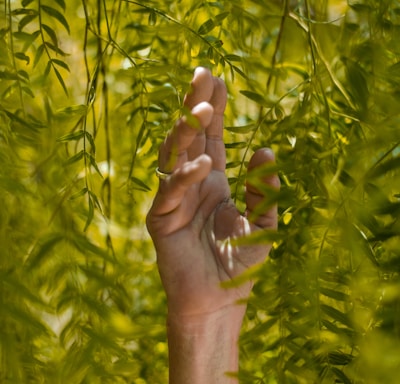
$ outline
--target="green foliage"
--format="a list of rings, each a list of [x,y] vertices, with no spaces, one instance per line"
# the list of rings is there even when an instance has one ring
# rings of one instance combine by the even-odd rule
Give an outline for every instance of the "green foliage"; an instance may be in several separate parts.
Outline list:
[[[227,170],[234,198],[242,210],[245,170],[250,154],[260,146],[272,146],[277,156],[276,168],[264,168],[250,176],[256,184],[265,173],[278,170],[282,184],[281,193],[268,195],[260,210],[274,202],[279,202],[280,228],[277,234],[268,234],[275,244],[269,261],[247,275],[258,279],[250,301],[241,340],[241,383],[395,383],[400,362],[400,270],[399,239],[400,187],[399,170],[400,2],[394,0],[320,1],[192,1],[70,0],[4,0],[0,2],[0,294],[0,383],[161,383],[167,380],[167,353],[165,329],[165,300],[154,262],[154,252],[144,227],[144,217],[156,187],[154,174],[158,146],[181,111],[181,102],[195,67],[202,64],[226,80],[230,96],[226,114]],[[257,235],[247,241],[266,241]]]

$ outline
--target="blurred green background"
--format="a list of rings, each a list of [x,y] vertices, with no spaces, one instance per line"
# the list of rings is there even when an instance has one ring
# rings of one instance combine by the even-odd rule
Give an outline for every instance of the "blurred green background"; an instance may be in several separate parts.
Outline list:
[[[166,305],[155,262],[155,254],[143,221],[158,185],[154,173],[159,145],[181,112],[182,100],[196,66],[205,66],[224,79],[229,90],[225,135],[228,160],[227,170],[234,200],[242,210],[246,163],[256,147],[269,146],[275,151],[282,188],[278,196],[266,196],[265,207],[275,200],[279,203],[280,225],[269,260],[251,273],[258,280],[249,303],[240,343],[240,383],[397,383],[400,366],[400,179],[400,1],[388,0],[268,0],[191,1],[187,0],[0,0],[0,383],[133,383],[167,383]]]

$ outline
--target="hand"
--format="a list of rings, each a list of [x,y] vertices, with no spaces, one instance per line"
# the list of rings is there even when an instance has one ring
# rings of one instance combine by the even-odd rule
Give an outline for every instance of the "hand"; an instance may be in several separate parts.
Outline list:
[[[220,79],[212,76],[209,70],[199,67],[195,72],[192,84],[192,92],[185,96],[184,104],[191,112],[192,117],[183,116],[176,124],[160,147],[159,158],[159,169],[163,172],[172,174],[164,180],[160,180],[159,189],[147,218],[147,226],[156,248],[159,271],[167,296],[169,316],[196,318],[221,311],[248,297],[252,286],[250,282],[235,288],[225,289],[221,287],[221,283],[233,278],[252,266],[263,261],[270,250],[270,246],[262,245],[239,247],[232,245],[232,239],[236,239],[262,229],[277,229],[277,210],[276,205],[250,221],[239,212],[230,198],[230,191],[225,172],[226,159],[223,138],[223,116],[227,99],[225,83]],[[249,184],[246,193],[247,217],[253,218],[252,212],[265,196]],[[249,164],[249,170],[266,163],[275,161],[271,150],[261,149],[254,154]],[[279,181],[276,175],[266,177],[263,181],[274,189],[279,189]]]

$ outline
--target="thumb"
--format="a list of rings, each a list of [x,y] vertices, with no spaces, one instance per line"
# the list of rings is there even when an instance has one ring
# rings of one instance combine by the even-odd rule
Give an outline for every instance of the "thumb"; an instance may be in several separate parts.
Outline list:
[[[151,210],[151,215],[165,215],[175,210],[181,203],[186,194],[187,190],[193,185],[202,181],[208,176],[212,168],[212,160],[208,155],[203,154],[192,161],[185,162],[181,167],[177,169],[165,180],[160,181],[160,187],[154,200]],[[198,204],[198,201],[189,202],[189,203]],[[198,199],[198,196],[193,196],[194,199]]]

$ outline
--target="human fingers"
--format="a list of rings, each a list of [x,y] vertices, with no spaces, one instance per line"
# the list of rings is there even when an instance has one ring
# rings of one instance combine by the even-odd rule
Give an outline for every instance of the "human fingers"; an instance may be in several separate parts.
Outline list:
[[[180,206],[189,188],[205,179],[210,173],[212,166],[212,161],[207,155],[203,154],[193,161],[184,163],[182,167],[178,169],[165,180],[160,187],[154,200],[149,216],[164,216],[177,210]],[[194,209],[200,202],[198,201],[188,201],[189,209]],[[179,225],[179,221],[175,224]]]
[[[193,157],[188,155],[187,150],[193,143],[198,134],[204,130],[204,128],[210,124],[213,114],[213,107],[207,102],[201,102],[192,109],[190,115],[186,115],[179,119],[167,136],[164,142],[160,147],[159,154],[159,167],[162,172],[170,173],[179,168],[187,161],[193,159]]]
[[[276,229],[277,225],[277,205],[273,202],[271,204],[271,197],[280,189],[280,182],[276,173],[269,173],[257,178],[253,178],[258,181],[256,182],[248,180],[246,184],[246,194],[247,216],[249,221],[262,228],[269,229]],[[256,151],[249,162],[248,171],[250,175],[257,168],[264,166],[273,165],[275,161],[275,157],[273,153],[270,149],[263,148]]]
[[[196,105],[204,101],[210,101],[213,94],[213,90],[214,84],[213,77],[211,73],[207,68],[201,67],[197,67],[194,72],[193,78],[191,84],[191,89],[189,93],[185,95],[184,104],[187,108],[192,109]]]
[[[209,102],[213,94],[214,84],[213,77],[210,71],[206,68],[202,67],[195,68],[190,91],[185,95],[184,102],[184,109],[191,109],[200,103],[205,101]],[[206,141],[204,131],[199,131],[197,135],[194,138],[191,144],[187,149],[187,155],[190,160],[194,159],[205,151]]]
[[[206,136],[206,146],[205,151],[213,159],[213,169],[221,171],[225,171],[226,161],[226,157],[225,148],[223,140],[223,125],[224,115],[227,99],[227,92],[225,84],[222,79],[214,77],[213,79],[214,85],[213,89],[214,89],[210,102],[214,111],[210,124],[206,128],[205,132]]]

